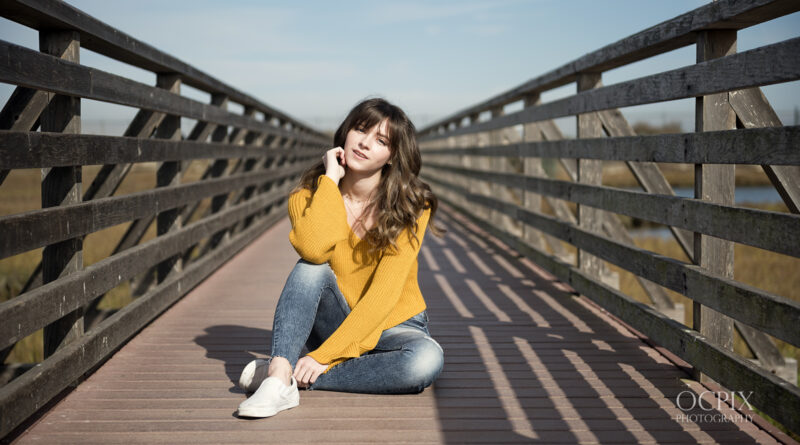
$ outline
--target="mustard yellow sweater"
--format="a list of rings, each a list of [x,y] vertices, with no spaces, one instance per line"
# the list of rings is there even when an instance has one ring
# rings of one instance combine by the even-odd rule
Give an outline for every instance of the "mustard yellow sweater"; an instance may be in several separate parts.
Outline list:
[[[417,220],[417,242],[413,237],[409,238],[409,229],[402,230],[397,239],[397,251],[387,253],[377,259],[367,260],[368,241],[360,240],[350,228],[342,196],[336,183],[326,175],[322,175],[317,179],[318,189],[312,194],[307,188],[294,193],[289,197],[288,209],[292,227],[288,238],[302,259],[316,264],[329,263],[337,278],[338,286],[351,309],[350,313],[336,331],[317,349],[308,354],[321,364],[328,364],[325,373],[334,366],[351,358],[358,357],[376,346],[383,331],[399,324],[425,309],[426,304],[419,288],[417,277],[418,265],[417,258],[430,216],[430,209],[425,209]]]

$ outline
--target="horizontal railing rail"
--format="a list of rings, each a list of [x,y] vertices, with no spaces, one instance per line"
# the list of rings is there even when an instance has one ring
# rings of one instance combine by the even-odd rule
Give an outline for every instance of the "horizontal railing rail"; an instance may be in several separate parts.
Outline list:
[[[628,37],[441,120],[419,131],[424,162],[421,174],[445,203],[466,214],[474,223],[527,256],[581,293],[693,366],[697,380],[736,391],[752,392],[751,403],[792,431],[800,431],[800,402],[796,360],[782,355],[775,341],[800,348],[800,301],[744,283],[733,277],[733,244],[752,246],[795,260],[800,255],[800,127],[783,126],[759,87],[800,80],[800,39],[794,38],[736,54],[737,30],[799,11],[800,3],[784,1],[724,1],[720,0]],[[620,110],[628,107],[696,97],[696,127],[693,133],[637,135]],[[788,208],[787,212],[747,208],[735,203],[734,165],[759,165]],[[607,86],[601,84],[602,72],[691,44],[697,45],[697,63]],[[681,260],[639,247],[618,215],[667,227],[688,260]],[[663,163],[692,164],[695,198],[678,197],[659,164]],[[603,183],[603,163],[610,160],[626,166],[643,191],[613,187]],[[645,304],[620,290],[619,279],[611,266],[632,274],[652,304]],[[574,82],[578,85],[576,94],[542,104],[541,93]],[[576,116],[576,139],[565,139],[554,119]],[[684,324],[684,309],[664,291],[671,290],[688,298],[692,305],[691,325]],[[733,351],[734,330],[738,333],[754,358]]]
[[[0,82],[17,86],[0,112],[0,200],[16,204],[21,196],[30,196],[27,183],[41,181],[41,206],[9,204],[0,216],[0,259],[31,273],[21,289],[4,286],[8,293],[0,304],[0,358],[4,363],[0,392],[0,437],[6,436],[65,389],[96,368],[131,337],[269,227],[285,216],[286,198],[304,170],[320,155],[331,139],[298,120],[129,35],[110,26],[59,0],[13,0],[0,3],[1,16],[39,31],[40,51],[0,40]],[[84,98],[133,108],[138,111],[123,134],[116,136],[82,134],[80,105]],[[155,86],[80,64],[80,47],[155,73]],[[44,356],[40,363],[15,363],[13,351],[25,347]],[[181,85],[189,85],[211,95],[209,104],[181,95]],[[103,255],[84,265],[84,248],[99,245]],[[227,109],[233,102],[244,108],[241,113]],[[193,127],[180,128],[185,118]]]
[[[525,99],[529,95],[550,90],[575,82],[580,73],[607,71],[677,49],[696,44],[696,33],[712,29],[724,29],[735,30],[744,29],[800,10],[800,6],[794,0],[749,0],[732,2],[713,2],[604,47],[543,75],[530,80],[516,87],[480,103],[459,111],[421,129],[419,134],[426,134],[435,129],[452,125],[458,125],[464,118],[469,119],[476,114]]]

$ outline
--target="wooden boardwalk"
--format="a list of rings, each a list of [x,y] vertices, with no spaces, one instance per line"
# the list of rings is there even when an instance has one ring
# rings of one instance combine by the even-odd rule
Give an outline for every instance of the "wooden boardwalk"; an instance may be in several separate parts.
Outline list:
[[[440,221],[449,231],[443,241],[428,233],[420,259],[420,281],[429,309],[431,334],[445,347],[445,367],[439,379],[421,394],[384,396],[301,390],[301,406],[268,419],[247,420],[234,417],[236,407],[246,396],[234,385],[245,362],[268,354],[273,313],[280,290],[297,257],[288,241],[289,220],[278,223],[134,338],[96,372],[17,439],[18,443],[375,443],[504,443],[777,443],[775,438],[749,421],[693,423],[675,420],[682,412],[674,403],[681,391],[701,392],[705,389],[688,380],[684,370],[584,298],[575,297],[560,283],[443,208]],[[723,406],[722,411],[692,410],[690,414],[742,415]]]

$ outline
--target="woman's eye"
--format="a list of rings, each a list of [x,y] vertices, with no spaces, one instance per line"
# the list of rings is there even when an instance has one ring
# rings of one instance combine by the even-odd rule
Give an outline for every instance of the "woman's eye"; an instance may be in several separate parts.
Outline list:
[[[382,145],[386,146],[387,145],[387,141],[381,139],[380,138],[378,142]]]

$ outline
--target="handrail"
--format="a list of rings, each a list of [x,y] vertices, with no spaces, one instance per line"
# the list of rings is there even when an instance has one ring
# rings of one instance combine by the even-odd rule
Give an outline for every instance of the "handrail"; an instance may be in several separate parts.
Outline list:
[[[797,386],[797,362],[780,354],[771,337],[800,348],[800,302],[742,283],[733,277],[733,244],[738,243],[800,258],[800,127],[783,126],[758,87],[800,79],[800,39],[794,38],[736,54],[736,31],[800,10],[800,3],[780,0],[719,0],[599,49],[557,69],[444,118],[418,132],[424,161],[421,173],[444,203],[463,213],[477,225],[527,257],[694,367],[695,377],[703,383],[716,383],[732,391],[752,391],[751,403],[792,431],[800,432],[800,390]],[[638,136],[620,111],[624,107],[696,97],[698,114],[695,133]],[[744,208],[734,204],[734,164],[760,165],[791,213]],[[698,47],[697,63],[603,87],[602,72],[693,43]],[[617,214],[666,225],[690,260],[684,262],[637,247]],[[695,198],[678,197],[658,166],[660,162],[695,164]],[[602,183],[602,162],[623,161],[644,191],[633,191],[607,186]],[[615,287],[609,264],[634,274],[653,305],[642,304]],[[694,318],[691,329],[683,323],[684,310],[665,293],[667,288],[693,300]],[[576,94],[542,104],[540,93],[573,82],[577,84]],[[553,120],[568,116],[577,116],[577,139],[566,140]],[[754,362],[737,354],[732,347],[735,328],[755,355]],[[566,180],[544,169],[543,158],[556,159],[567,174]],[[522,100],[522,110],[505,113],[504,106]],[[578,256],[571,255],[561,243],[574,245]],[[546,201],[552,214],[542,210]]]
[[[0,3],[0,15],[36,30],[55,29],[68,29],[77,31],[80,35],[81,46],[103,55],[155,73],[165,72],[178,73],[185,84],[210,93],[219,93],[244,106],[255,108],[270,116],[278,118],[298,127],[311,131],[311,127],[281,111],[274,108],[216,79],[210,75],[180,60],[93,17],[65,2],[56,0],[10,0]]]
[[[97,367],[132,336],[269,227],[285,217],[287,195],[300,176],[329,143],[329,137],[294,118],[145,43],[130,36],[59,0],[11,0],[0,3],[1,16],[39,30],[41,52],[0,40],[0,81],[17,86],[0,113],[0,186],[13,170],[37,169],[36,177],[42,176],[42,208],[0,216],[0,259],[42,250],[41,261],[21,292],[0,304],[0,363],[4,362],[13,346],[26,337],[43,329],[44,360],[34,366],[21,364],[5,367],[3,375],[19,374],[0,386],[0,438],[5,437],[49,401]],[[139,109],[123,136],[81,135],[80,100],[91,99]],[[81,64],[78,56],[82,47],[153,72],[157,83],[152,86]],[[83,265],[84,238],[102,232],[114,250],[87,267]],[[100,310],[99,303],[110,290],[128,283],[133,301],[118,310]],[[132,170],[150,171],[155,183],[137,184],[137,192],[119,194],[120,187]],[[211,94],[210,104],[180,95],[181,85],[189,85]],[[101,166],[90,183],[83,184],[85,166]],[[244,105],[243,114],[227,110],[231,101]],[[197,121],[191,129],[181,129],[181,117]],[[104,231],[127,224],[122,237]],[[200,177],[187,177],[192,166],[200,167]],[[0,200],[15,191],[0,187]]]
[[[484,101],[461,110],[435,122],[419,130],[420,135],[425,135],[440,127],[454,123],[458,125],[462,119],[471,117],[479,113],[492,110],[523,99],[529,95],[553,89],[576,81],[577,74],[588,72],[602,72],[694,44],[696,39],[695,32],[711,29],[743,29],[800,10],[800,4],[792,0],[749,0],[747,1],[716,1],[666,21],[587,54],[562,66]]]

